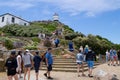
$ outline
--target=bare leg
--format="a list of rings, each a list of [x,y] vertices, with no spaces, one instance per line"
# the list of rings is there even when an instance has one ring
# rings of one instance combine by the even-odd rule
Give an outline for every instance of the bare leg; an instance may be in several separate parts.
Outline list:
[[[36,80],[38,80],[39,71],[38,73],[37,71],[36,76]]]
[[[50,71],[48,71],[48,77],[50,77]]]
[[[30,68],[28,68],[28,80],[30,80]]]
[[[12,80],[12,76],[8,76],[8,80]]]
[[[89,76],[92,76],[92,68],[89,68]]]
[[[77,63],[77,68],[78,78],[80,76],[79,73],[80,69],[80,65],[78,64]]]
[[[18,74],[14,75],[14,79],[17,80],[18,80],[18,75],[16,75]]]
[[[25,68],[24,71],[24,80],[26,80],[27,68]]]
[[[85,76],[84,71],[84,66],[85,65],[81,64],[82,72],[82,76]]]
[[[19,78],[22,78],[21,74],[21,70],[17,71],[19,72]]]

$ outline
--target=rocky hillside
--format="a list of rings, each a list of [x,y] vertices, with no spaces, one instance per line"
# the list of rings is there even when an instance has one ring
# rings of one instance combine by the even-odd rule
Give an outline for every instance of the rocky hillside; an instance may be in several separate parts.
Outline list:
[[[84,34],[80,32],[76,32],[68,26],[58,21],[35,21],[31,22],[30,26],[24,26],[13,24],[15,25],[9,25],[5,26],[2,28],[0,28],[0,34],[5,35],[5,37],[6,37],[10,36],[9,37],[10,41],[13,43],[16,41],[10,38],[12,36],[13,36],[17,38],[21,37],[23,38],[27,38],[28,41],[27,41],[23,39],[19,39],[21,43],[22,42],[24,41],[26,46],[31,48],[32,49],[37,49],[36,46],[39,45],[41,40],[36,37],[38,37],[38,33],[39,33],[47,34],[45,35],[51,37],[52,35],[53,38],[58,37],[59,37],[60,41],[60,46],[65,47],[63,48],[68,48],[68,44],[69,40],[71,40],[75,43],[74,44],[75,49],[79,49],[79,48],[82,44],[83,48],[85,45],[89,45],[95,52],[95,53],[100,54],[104,54],[106,50],[111,48],[113,47],[117,49],[120,49],[120,45],[119,44],[115,44],[108,40],[109,39],[104,38],[99,35],[94,35],[90,34],[88,35],[84,35]],[[31,41],[33,36],[34,37],[37,38],[33,41]],[[3,40],[1,36],[0,39],[1,42]],[[10,42],[5,40],[6,44],[7,43]],[[26,42],[30,42],[30,44],[26,44]],[[37,39],[37,43],[36,41]],[[53,36],[54,34],[54,37]]]

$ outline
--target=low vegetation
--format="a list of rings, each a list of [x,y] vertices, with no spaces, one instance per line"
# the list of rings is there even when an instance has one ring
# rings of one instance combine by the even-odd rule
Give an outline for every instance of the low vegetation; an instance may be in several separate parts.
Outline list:
[[[60,45],[66,48],[68,48],[68,44],[69,40],[72,40],[74,42],[76,50],[77,48],[78,50],[81,45],[84,47],[85,45],[89,45],[95,52],[97,54],[105,54],[105,51],[108,49],[112,48],[116,48],[117,50],[120,49],[120,44],[115,44],[108,40],[109,39],[104,38],[99,35],[91,35],[93,34],[86,35],[82,34],[84,33],[76,32],[68,26],[60,22],[48,21],[34,21],[33,23],[32,21],[30,26],[26,26],[16,25],[16,24],[4,26],[3,28],[0,28],[0,34],[4,33],[4,34],[6,37],[11,36],[20,37],[24,37],[22,38],[24,39],[20,39],[22,43],[24,41],[25,45],[24,44],[24,48],[31,49],[37,49],[37,44],[38,46],[41,41],[38,37],[37,39],[38,33],[43,33],[47,35],[48,36],[52,36],[52,33],[59,29],[63,29],[63,30],[62,34],[63,33],[62,37],[58,37],[60,38]],[[5,43],[5,47],[7,47],[9,49],[11,49],[15,47],[11,44],[16,41],[11,39],[13,38],[8,38],[2,39],[4,38],[0,37],[0,41],[2,41]],[[44,46],[49,47],[51,46],[51,42],[49,40],[45,40],[44,42]],[[25,37],[26,38],[27,36],[28,40],[24,40]]]

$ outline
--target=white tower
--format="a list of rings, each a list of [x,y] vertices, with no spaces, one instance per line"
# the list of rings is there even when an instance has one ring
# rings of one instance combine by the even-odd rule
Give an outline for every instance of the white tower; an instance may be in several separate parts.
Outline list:
[[[59,21],[59,16],[56,12],[53,16],[53,21]]]

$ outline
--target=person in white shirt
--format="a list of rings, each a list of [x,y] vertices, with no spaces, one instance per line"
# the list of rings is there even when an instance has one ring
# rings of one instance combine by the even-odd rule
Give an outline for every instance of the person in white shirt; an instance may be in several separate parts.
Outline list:
[[[110,59],[110,52],[109,54],[108,50],[106,50],[106,64]]]
[[[79,51],[80,49],[83,54],[83,46],[80,46]]]
[[[22,59],[21,55],[22,51],[18,51],[17,59],[17,63],[18,67],[17,66],[17,71],[19,75],[19,78],[23,78],[21,75],[21,69],[22,71],[21,67]]]

